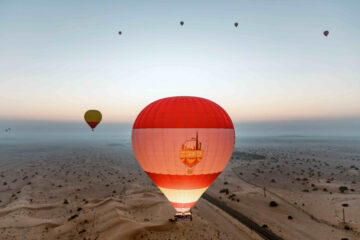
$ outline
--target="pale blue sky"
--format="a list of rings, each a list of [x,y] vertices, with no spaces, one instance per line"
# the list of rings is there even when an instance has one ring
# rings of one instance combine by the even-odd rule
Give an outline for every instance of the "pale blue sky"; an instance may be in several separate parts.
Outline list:
[[[360,116],[360,1],[131,1],[0,1],[0,119],[23,119],[81,121],[84,112],[88,109],[98,109],[103,112],[105,122],[131,122],[147,104],[159,98],[176,95],[189,95],[205,97],[218,103],[227,110],[234,121],[244,122],[267,121],[283,121],[308,119],[355,118]],[[326,39],[321,33],[325,30],[331,31]],[[182,20],[186,22],[182,28],[178,23]],[[233,26],[233,22],[239,22],[238,29]],[[117,35],[118,30],[123,32],[122,36]]]

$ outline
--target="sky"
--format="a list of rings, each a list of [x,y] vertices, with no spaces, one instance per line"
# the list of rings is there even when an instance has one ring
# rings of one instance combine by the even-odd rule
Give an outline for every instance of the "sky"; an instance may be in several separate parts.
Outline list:
[[[22,120],[59,122],[83,121],[83,113],[89,109],[99,109],[103,114],[103,121],[110,123],[131,123],[146,105],[160,98],[181,95],[198,96],[213,100],[224,108],[235,122],[254,123],[259,122],[318,121],[360,121],[360,1],[312,1],[253,1],[91,1],[14,1],[0,0],[0,121]],[[321,35],[325,29],[330,31],[328,38]],[[185,21],[184,26],[180,26],[179,21]],[[240,25],[235,29],[234,22]]]

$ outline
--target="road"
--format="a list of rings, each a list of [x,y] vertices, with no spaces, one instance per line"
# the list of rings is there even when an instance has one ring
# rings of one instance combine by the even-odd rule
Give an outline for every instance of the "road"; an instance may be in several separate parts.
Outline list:
[[[266,228],[264,228],[259,225],[241,213],[231,208],[224,203],[213,197],[208,194],[204,193],[202,197],[203,198],[212,204],[223,210],[225,212],[236,219],[249,228],[254,231],[258,234],[264,239],[269,240],[284,240],[284,239],[271,232],[271,231]]]

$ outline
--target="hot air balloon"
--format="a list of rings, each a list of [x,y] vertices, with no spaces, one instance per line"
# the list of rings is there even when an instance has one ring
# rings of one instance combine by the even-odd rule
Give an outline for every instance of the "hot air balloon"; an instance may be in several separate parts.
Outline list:
[[[180,96],[161,99],[150,104],[141,111],[134,123],[132,133],[132,144],[135,155],[141,167],[167,198],[176,210],[175,220],[192,218],[190,210],[205,191],[220,174],[226,166],[232,154],[235,141],[235,133],[232,121],[227,113],[217,104],[204,98]]]
[[[180,25],[183,26],[184,25],[184,21],[180,21]]]
[[[323,32],[323,34],[326,38],[328,36],[329,32],[328,30],[327,30]]]
[[[84,114],[84,118],[88,125],[91,127],[92,131],[94,131],[94,129],[100,122],[102,118],[102,115],[100,111],[96,110],[89,110]]]
[[[238,22],[235,22],[234,25],[236,27],[238,27]]]
[[[118,31],[118,34],[121,35],[122,33],[122,31]]]

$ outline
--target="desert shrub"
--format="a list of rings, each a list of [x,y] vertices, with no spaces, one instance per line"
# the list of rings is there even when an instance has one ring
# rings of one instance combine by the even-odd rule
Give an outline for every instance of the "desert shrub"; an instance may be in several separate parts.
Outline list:
[[[269,206],[272,207],[277,207],[278,205],[278,203],[274,201],[270,201]]]
[[[343,193],[348,190],[348,187],[344,186],[340,186],[339,189],[340,192]]]
[[[78,214],[76,214],[72,216],[67,220],[70,221],[78,217]]]
[[[236,194],[232,194],[228,196],[228,200],[229,198],[231,201],[235,201],[236,199]]]
[[[218,192],[222,193],[229,194],[229,190],[226,188],[222,189]]]

